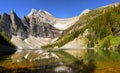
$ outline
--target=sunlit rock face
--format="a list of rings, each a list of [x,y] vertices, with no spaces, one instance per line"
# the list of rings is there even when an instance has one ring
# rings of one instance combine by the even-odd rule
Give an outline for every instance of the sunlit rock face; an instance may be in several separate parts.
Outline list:
[[[9,35],[11,38],[11,23],[10,16],[8,14],[4,13],[0,15],[0,32],[4,32],[3,31]]]
[[[36,37],[41,37],[48,38],[46,37],[53,38],[60,36],[59,35],[59,30],[55,28],[52,26],[54,18],[51,14],[43,10],[40,10],[38,11],[34,9],[32,9],[30,13],[29,12],[28,16],[24,17],[22,20],[23,23],[29,27],[29,34]]]
[[[20,18],[18,17],[14,11],[11,11],[10,17],[12,25],[12,34],[15,35],[21,36],[22,39],[24,39],[28,37],[28,33],[27,29],[28,29],[22,22]]]
[[[38,11],[34,9],[32,9],[30,13],[26,16],[23,16],[23,18],[19,18],[15,12],[13,11],[10,12],[10,14],[2,13],[4,14],[0,15],[0,32],[4,32],[11,38],[13,43],[16,43],[14,44],[18,46],[16,47],[22,48],[20,47],[24,48],[25,47],[20,45],[24,43],[22,43],[25,39],[29,39],[30,38],[31,40],[30,36],[35,37],[37,40],[37,38],[44,39],[42,38],[47,39],[45,38],[50,39],[47,43],[50,42],[56,38],[58,38],[62,36],[64,30],[68,29],[70,27],[76,22],[78,21],[79,17],[79,16],[74,17],[70,18],[57,18],[53,16],[53,15],[48,12],[44,10],[38,10]],[[22,42],[18,44],[15,44],[20,41],[21,38],[21,40]],[[28,43],[25,42],[25,45],[26,44],[33,45]],[[41,44],[37,43],[35,44],[39,45]],[[17,39],[15,40],[16,39],[13,38],[18,37]],[[40,41],[41,43],[45,41]],[[29,48],[29,46],[26,47]],[[11,37],[14,36],[16,37]],[[19,37],[19,40],[17,40],[18,39]]]
[[[24,16],[21,20],[14,11],[11,11],[10,15],[5,13],[4,12],[1,16],[0,14],[0,21],[1,19],[0,24],[0,32],[2,32],[2,31],[7,33],[8,35],[13,36],[11,35],[19,36],[23,39],[28,38],[30,35],[35,37],[50,38],[55,38],[60,36],[64,30],[72,26],[79,18],[78,16],[70,18],[62,18],[64,19],[54,17],[53,15],[48,12],[44,10],[40,10],[38,11],[34,9],[32,9],[30,13],[26,16]]]
[[[60,35],[59,33],[60,31],[52,26],[52,20],[50,20],[52,15],[48,14],[49,13],[42,10],[37,12],[39,13],[35,14],[35,12],[33,9],[32,12],[28,15],[30,16],[24,16],[21,20],[14,11],[11,11],[10,15],[5,13],[4,12],[1,16],[0,14],[0,32],[4,32],[11,36],[13,35],[18,36],[20,36],[22,40],[23,39],[28,38],[30,35],[36,37],[49,38],[47,37],[52,38],[54,38],[59,36]],[[41,15],[41,17],[38,17],[38,15]]]

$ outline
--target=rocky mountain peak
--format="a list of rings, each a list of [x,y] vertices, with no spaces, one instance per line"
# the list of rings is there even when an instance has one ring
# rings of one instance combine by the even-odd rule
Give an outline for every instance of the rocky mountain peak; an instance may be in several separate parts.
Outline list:
[[[36,9],[32,9],[30,13],[29,12],[28,17],[32,16],[41,17],[46,17],[47,16],[51,17],[52,16],[53,17],[50,13],[42,9],[41,8],[38,12]]]
[[[7,15],[7,13],[2,13],[2,17],[3,16]]]
[[[47,15],[51,15],[52,16],[50,13],[42,9],[38,11],[38,12],[42,14],[43,13]]]
[[[28,15],[29,16],[36,14],[37,14],[37,10],[33,8],[32,9]]]
[[[62,33],[63,30],[56,28],[57,25],[58,27],[62,25],[64,26],[61,26],[66,28],[64,29],[66,29],[76,22],[79,19],[73,18],[60,19],[53,16],[48,12],[42,9],[38,11],[36,9],[32,9],[30,13],[29,12],[28,16],[25,16],[21,19],[18,17],[16,13],[12,10],[9,16],[8,14],[4,13],[1,15],[0,16],[0,22],[1,20],[0,24],[1,22],[0,26],[1,30],[0,28],[0,32],[4,31],[5,32],[9,35],[11,36],[9,37],[16,36],[23,40],[29,38],[31,37],[29,36],[32,36],[36,38],[38,37],[41,38],[49,38],[53,39],[57,37],[60,37]],[[4,29],[2,29],[3,27],[4,25]]]
[[[27,35],[27,29],[24,25],[21,20],[14,11],[11,11],[10,16],[10,18],[12,26],[11,25],[12,30],[12,34],[17,36],[21,36],[22,40],[23,39],[27,37],[26,33]]]
[[[11,10],[11,14],[17,14],[12,10]]]
[[[2,19],[10,18],[8,17],[10,16],[6,13],[2,13],[1,16]]]
[[[50,13],[42,9],[41,8],[38,12],[37,10],[33,8],[28,15],[29,16],[42,15],[48,15],[52,16]]]
[[[4,32],[3,31],[11,38],[11,34],[10,36],[11,32],[10,26],[11,22],[9,15],[6,13],[2,13],[2,15],[0,15],[1,16],[0,19],[0,32]]]
[[[14,18],[12,17],[19,18],[16,13],[12,10],[10,14],[11,17]]]
[[[4,19],[9,19],[9,15],[6,13],[2,13],[1,18]]]
[[[11,11],[10,16],[11,21],[13,25],[18,25],[18,24],[20,21],[20,19],[14,11]],[[19,23],[19,25],[20,25],[20,24]]]
[[[32,9],[30,13],[28,14],[28,18],[29,18],[31,22],[29,23],[33,22],[39,24],[41,22],[52,24],[53,22],[54,19],[55,21],[55,17],[53,16],[48,12],[42,9],[38,11],[36,9]]]

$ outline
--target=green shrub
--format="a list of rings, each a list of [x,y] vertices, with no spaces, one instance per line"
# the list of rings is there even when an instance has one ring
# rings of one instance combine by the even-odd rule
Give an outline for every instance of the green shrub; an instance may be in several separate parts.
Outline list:
[[[6,46],[12,47],[15,48],[16,47],[10,40],[4,32],[1,32],[0,35],[0,44]]]
[[[57,46],[58,47],[60,47],[73,40],[78,37],[80,33],[82,34],[84,32],[85,28],[81,28],[83,29],[77,30],[75,31],[67,34],[59,39],[55,42],[54,43],[41,46],[41,48],[53,48]]]
[[[98,42],[98,46],[97,49],[101,49],[112,50],[118,50],[120,48],[118,48],[120,44],[120,36],[114,36],[110,35],[104,38]]]
[[[64,31],[68,33],[67,34],[65,33],[63,37],[62,37],[54,43],[42,46],[42,48],[53,48],[57,46],[60,47],[73,40],[80,34],[84,32],[87,28],[89,31],[89,35],[86,37],[89,39],[90,43],[88,45],[92,47],[94,47],[94,45],[98,43],[98,41],[102,39],[107,36],[112,35],[120,35],[120,28],[119,30],[120,26],[120,5],[116,6],[118,7],[113,6],[115,7],[100,8],[90,11],[88,14],[81,16],[79,20],[71,27],[68,29]],[[107,45],[108,45],[110,44],[104,43]],[[84,26],[82,29],[81,26]]]
[[[97,61],[106,60],[115,60],[119,59],[120,53],[119,49],[120,50],[119,46],[120,44],[120,36],[114,36],[110,35],[106,37],[100,40],[99,40],[98,44],[96,48],[97,51],[94,53],[87,53],[85,57],[87,60],[91,60],[92,59]]]
[[[119,30],[120,26],[120,5],[116,6],[118,7],[113,7],[103,10],[100,15],[95,17],[95,18],[92,19],[94,20],[89,21],[88,25],[89,33],[91,33],[87,36],[89,40],[90,41],[92,42],[88,44],[92,44],[96,43],[94,44],[99,43],[97,42],[107,36],[111,35],[116,36],[120,35],[120,28]],[[107,43],[104,43],[106,46],[110,44]],[[95,45],[91,46],[94,47],[94,46]]]

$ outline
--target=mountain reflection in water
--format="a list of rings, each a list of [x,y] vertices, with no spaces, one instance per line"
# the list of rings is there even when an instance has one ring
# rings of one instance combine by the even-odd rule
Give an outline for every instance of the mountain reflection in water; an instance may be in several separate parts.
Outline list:
[[[47,50],[45,51],[37,49],[35,50],[27,49],[29,50],[17,50],[14,54],[10,55],[7,55],[4,60],[4,63],[1,59],[0,63],[1,61],[0,66],[0,73],[8,73],[6,72],[13,73],[72,73],[72,68],[65,66],[63,62],[55,53],[51,51],[47,51]],[[5,67],[3,66],[6,65]]]

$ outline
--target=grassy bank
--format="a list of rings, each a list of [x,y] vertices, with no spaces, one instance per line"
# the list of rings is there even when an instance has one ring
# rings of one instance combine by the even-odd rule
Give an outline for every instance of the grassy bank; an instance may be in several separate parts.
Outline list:
[[[9,37],[7,37],[7,35],[3,32],[1,32],[0,35],[0,45],[8,46],[11,47],[15,48],[16,46],[11,42]]]

